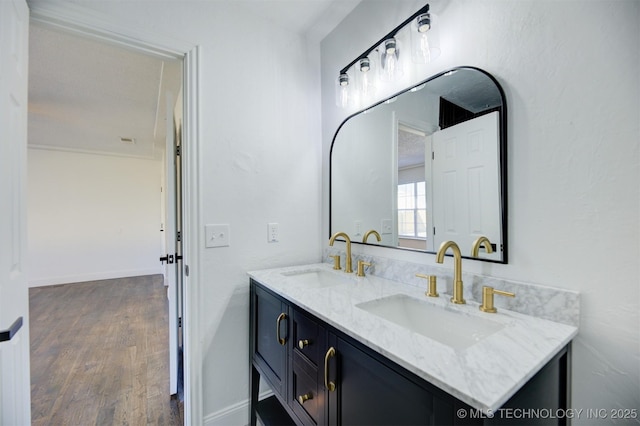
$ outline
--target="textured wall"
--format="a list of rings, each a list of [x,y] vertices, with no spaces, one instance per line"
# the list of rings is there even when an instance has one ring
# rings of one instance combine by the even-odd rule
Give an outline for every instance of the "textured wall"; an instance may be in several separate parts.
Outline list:
[[[435,63],[416,67],[403,84],[415,82],[453,66],[473,65],[491,72],[505,89],[508,107],[509,229],[510,259],[508,266],[466,261],[462,267],[465,271],[581,291],[581,331],[574,343],[573,363],[573,405],[577,408],[636,408],[640,406],[639,239],[639,167],[638,150],[640,111],[640,3],[632,1],[506,1],[436,0],[428,2],[440,19],[441,56]],[[353,111],[338,110],[334,105],[334,81],[340,69],[404,19],[425,4],[420,1],[364,1],[321,43],[324,184],[323,203],[328,206],[328,148],[339,123]],[[387,257],[435,265],[434,255],[408,253],[387,249],[359,247],[355,250]],[[574,424],[602,424],[604,420],[582,416]],[[327,207],[323,211],[323,235],[328,235]]]

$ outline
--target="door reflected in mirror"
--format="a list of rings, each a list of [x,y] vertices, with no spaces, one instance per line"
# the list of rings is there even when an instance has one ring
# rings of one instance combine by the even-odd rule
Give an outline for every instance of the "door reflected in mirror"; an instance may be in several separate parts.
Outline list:
[[[330,232],[346,231],[354,242],[362,242],[364,230],[377,230],[381,236],[380,242],[373,239],[367,243],[402,249],[435,253],[442,241],[453,240],[460,246],[464,256],[470,259],[474,242],[480,237],[488,238],[494,250],[490,254],[482,244],[475,259],[507,263],[506,225],[506,106],[502,90],[493,77],[475,68],[462,67],[445,72],[349,118],[340,126],[333,140],[330,168]]]

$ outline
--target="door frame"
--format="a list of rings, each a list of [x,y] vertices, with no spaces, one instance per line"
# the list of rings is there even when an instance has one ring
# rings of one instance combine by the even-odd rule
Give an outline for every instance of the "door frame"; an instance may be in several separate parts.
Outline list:
[[[114,20],[108,20],[74,4],[46,3],[37,2],[30,5],[30,20],[56,29],[118,45],[144,53],[163,58],[183,59],[183,131],[182,135],[183,181],[183,232],[185,243],[183,247],[184,300],[185,308],[183,320],[184,332],[184,424],[203,424],[202,371],[202,350],[199,340],[199,300],[201,276],[201,266],[200,257],[201,237],[199,232],[202,213],[201,201],[200,132],[200,61],[201,49],[199,45],[185,43],[159,34],[150,34],[121,24]]]

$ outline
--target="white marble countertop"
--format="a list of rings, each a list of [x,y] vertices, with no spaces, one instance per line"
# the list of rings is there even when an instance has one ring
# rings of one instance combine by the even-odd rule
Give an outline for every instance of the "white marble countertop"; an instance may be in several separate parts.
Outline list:
[[[437,298],[426,297],[421,288],[374,276],[359,277],[339,271],[333,271],[330,264],[322,263],[248,272],[250,277],[329,324],[422,378],[475,408],[481,410],[497,410],[567,344],[575,337],[579,329],[575,327],[502,309],[495,314],[482,313],[478,308],[478,303],[470,301],[464,305],[454,305],[449,300],[449,295],[442,294]],[[396,294],[404,294],[464,315],[486,319],[504,325],[501,329],[469,347],[457,349],[412,331],[359,308],[358,304],[390,296]],[[335,275],[337,285],[326,287],[315,286],[292,273],[310,270],[323,270]]]

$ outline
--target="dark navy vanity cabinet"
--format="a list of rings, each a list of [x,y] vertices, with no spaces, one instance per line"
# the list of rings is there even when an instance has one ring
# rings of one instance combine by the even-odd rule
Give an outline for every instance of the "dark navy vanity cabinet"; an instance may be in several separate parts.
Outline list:
[[[255,425],[258,417],[264,425],[445,425],[544,424],[565,424],[565,419],[524,419],[479,417],[479,411],[431,384],[300,308],[251,279],[250,328],[250,425]],[[568,404],[568,348],[567,346],[502,407],[542,407],[551,410],[566,408]],[[275,394],[259,402],[258,395],[261,376]]]

